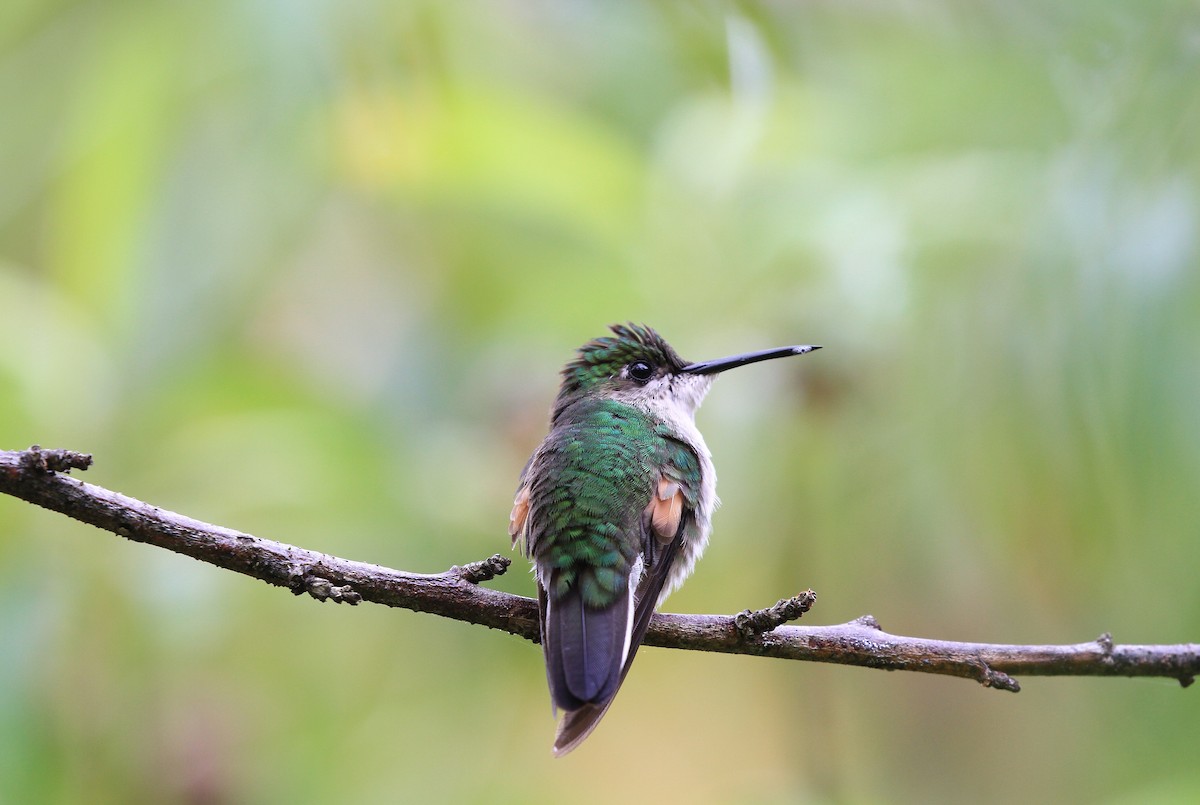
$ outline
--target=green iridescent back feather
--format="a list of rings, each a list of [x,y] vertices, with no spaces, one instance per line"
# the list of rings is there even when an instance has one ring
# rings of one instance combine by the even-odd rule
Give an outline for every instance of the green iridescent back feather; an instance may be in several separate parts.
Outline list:
[[[696,506],[700,480],[699,462],[689,447],[671,437],[668,428],[640,409],[608,399],[585,398],[571,406],[569,419],[554,428],[530,468],[529,548],[540,569],[551,600],[576,590],[589,608],[607,607],[625,588],[644,539],[643,514],[655,490],[659,474],[666,468],[668,476],[680,483],[689,506]]]

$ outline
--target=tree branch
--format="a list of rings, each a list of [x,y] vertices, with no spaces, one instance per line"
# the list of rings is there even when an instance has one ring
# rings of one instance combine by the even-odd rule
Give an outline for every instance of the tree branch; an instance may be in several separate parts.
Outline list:
[[[344,559],[193,520],[62,474],[91,466],[91,456],[64,450],[43,450],[35,446],[25,451],[0,451],[0,491],[133,540],[163,548],[321,600],[354,605],[364,601],[425,612],[498,629],[534,641],[538,639],[537,605],[533,600],[478,585],[505,572],[511,561],[501,555],[436,574],[416,574]],[[1071,645],[1005,645],[943,641],[888,634],[869,615],[841,625],[804,627],[785,624],[807,612],[817,598],[811,590],[768,608],[735,616],[656,614],[645,637],[646,645],[943,674],[973,679],[988,687],[1017,692],[1020,686],[1010,674],[1054,676],[1152,676],[1173,678],[1188,687],[1200,671],[1200,644],[1156,645],[1116,645],[1107,633],[1093,641]]]

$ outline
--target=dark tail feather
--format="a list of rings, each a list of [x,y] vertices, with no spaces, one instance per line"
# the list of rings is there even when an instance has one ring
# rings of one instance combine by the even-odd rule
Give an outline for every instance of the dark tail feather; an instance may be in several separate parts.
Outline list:
[[[627,589],[613,604],[602,609],[587,608],[577,594],[571,593],[548,603],[546,615],[544,650],[550,690],[556,707],[569,712],[591,705],[605,704],[612,698],[620,684],[626,639],[630,626],[629,594]]]
[[[607,710],[612,701],[611,699],[601,706],[593,705],[586,705],[576,710],[567,712],[559,723],[554,742],[553,751],[555,757],[560,757],[568,753],[578,746],[591,732],[597,725]]]
[[[560,757],[570,752],[586,739],[595,728],[608,710],[627,674],[641,642],[646,627],[642,626],[633,633],[629,651],[615,685],[607,699],[595,704],[585,704],[577,709],[567,711],[559,723],[556,733],[553,749],[554,757]],[[643,617],[648,626],[649,614]]]
[[[615,686],[607,700],[574,708],[562,708],[567,710],[557,729],[553,750],[556,757],[561,757],[576,748],[596,727],[607,711],[630,668],[647,630],[681,543],[678,536],[663,551],[649,571],[641,578],[636,595],[636,605],[629,649]],[[681,535],[686,522],[679,527]]]

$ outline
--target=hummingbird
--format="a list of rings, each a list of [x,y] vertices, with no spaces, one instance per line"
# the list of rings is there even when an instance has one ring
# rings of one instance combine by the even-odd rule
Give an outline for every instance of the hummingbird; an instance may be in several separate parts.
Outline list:
[[[811,352],[821,347],[809,345],[780,347],[694,363],[685,361],[653,328],[632,324],[610,326],[612,333],[584,344],[562,370],[561,386],[552,407],[549,432],[523,469],[508,527],[512,542],[532,561],[537,587],[541,643],[554,711],[562,711],[552,750],[557,757],[572,751],[589,735],[606,712],[625,677],[657,607],[687,578],[708,542],[717,497],[714,465],[693,417],[719,372],[757,362]]]

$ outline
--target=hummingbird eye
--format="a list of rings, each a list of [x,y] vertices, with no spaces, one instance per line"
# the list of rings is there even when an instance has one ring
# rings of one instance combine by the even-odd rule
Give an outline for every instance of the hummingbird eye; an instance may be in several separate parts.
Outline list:
[[[642,361],[638,361],[631,364],[627,367],[627,373],[630,378],[640,383],[645,383],[653,376],[653,368],[647,363]]]

